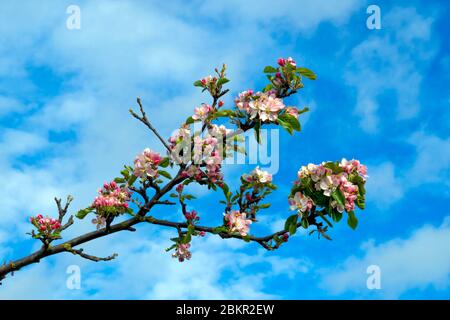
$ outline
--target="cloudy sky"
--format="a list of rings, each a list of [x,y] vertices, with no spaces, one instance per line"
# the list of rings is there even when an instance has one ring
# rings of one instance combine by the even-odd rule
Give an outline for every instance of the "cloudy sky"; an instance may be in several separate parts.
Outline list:
[[[224,62],[228,64],[231,95],[224,100],[230,106],[235,94],[248,88],[261,89],[265,80],[261,70],[279,57],[290,56],[317,73],[319,80],[306,82],[306,88],[288,103],[301,107],[309,106],[311,111],[303,120],[303,131],[294,137],[280,133],[279,171],[273,176],[280,192],[271,195],[272,208],[266,211],[254,233],[263,234],[275,230],[289,214],[286,196],[300,166],[307,163],[358,157],[369,169],[367,209],[356,213],[361,223],[355,232],[342,223],[331,230],[332,242],[299,233],[277,252],[265,252],[258,245],[208,236],[193,240],[193,260],[180,264],[163,250],[169,246],[173,231],[150,225],[138,226],[138,232],[117,234],[82,246],[89,253],[105,256],[117,251],[119,257],[111,262],[93,263],[68,254],[57,255],[18,272],[0,287],[0,298],[91,299],[178,299],[185,298],[260,299],[448,298],[450,294],[450,214],[449,209],[450,133],[450,42],[450,7],[441,1],[376,1],[381,10],[381,30],[369,30],[366,25],[368,2],[355,0],[325,1],[222,1],[98,1],[2,1],[0,10],[0,262],[10,261],[37,250],[39,243],[30,239],[28,217],[37,213],[55,214],[53,196],[74,195],[73,212],[89,205],[99,186],[117,175],[123,164],[130,164],[136,154],[146,147],[162,151],[153,136],[127,114],[137,95],[141,97],[151,118],[163,134],[168,136],[206,97],[192,86],[193,82]],[[201,197],[194,205],[204,223],[219,224],[223,216],[216,197],[198,188],[192,191]],[[72,291],[66,285],[67,267],[78,265],[81,271],[81,289]],[[381,272],[381,289],[369,290],[366,285],[367,267],[377,265]],[[67,9],[72,3],[80,7],[81,29],[67,29]],[[94,229],[87,219],[67,231],[66,238]],[[160,217],[180,219],[180,212],[170,207],[157,213]],[[242,167],[225,167],[228,178],[235,181]]]

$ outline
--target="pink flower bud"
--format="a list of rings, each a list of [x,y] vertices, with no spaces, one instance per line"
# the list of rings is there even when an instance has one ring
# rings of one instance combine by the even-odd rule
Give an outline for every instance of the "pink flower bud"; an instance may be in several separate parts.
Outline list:
[[[281,58],[280,57],[277,61],[279,65],[283,67],[285,64],[285,59]]]
[[[183,184],[179,184],[176,188],[176,191],[180,193],[183,191],[184,185]]]
[[[225,104],[224,103],[221,99],[218,103],[218,106],[221,107]]]

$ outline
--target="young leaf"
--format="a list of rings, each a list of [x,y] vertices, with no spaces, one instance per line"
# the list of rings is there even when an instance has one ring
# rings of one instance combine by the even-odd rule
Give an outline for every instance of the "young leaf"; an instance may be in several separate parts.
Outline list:
[[[316,76],[314,72],[306,68],[301,67],[296,69],[296,72],[307,78],[311,80],[316,80],[317,77]]]
[[[290,226],[293,224],[295,225],[297,224],[298,214],[294,214],[294,215],[289,216],[286,221],[285,224],[284,229],[286,230],[290,230]]]
[[[170,162],[169,157],[166,157],[162,159],[159,164],[160,167],[164,167],[164,168],[168,166]]]
[[[293,133],[293,129],[289,122],[286,122],[280,118],[278,118],[277,121],[277,123],[287,131],[288,131],[288,133],[292,135]]]
[[[284,114],[279,117],[283,122],[289,123],[293,130],[298,131],[302,130],[299,122],[297,118],[291,115],[287,114]]]
[[[355,230],[358,224],[358,221],[353,211],[349,211],[351,212],[348,212],[348,218],[347,222],[350,227],[354,230]]]
[[[195,121],[192,117],[188,117],[185,122],[185,124],[189,125],[195,122],[196,120]]]
[[[79,219],[82,219],[93,210],[91,209],[93,208],[89,207],[78,211],[75,216]]]
[[[336,200],[339,205],[344,206],[345,204],[345,197],[340,189],[336,189],[332,194],[333,199]]]
[[[230,79],[224,78],[220,78],[217,82],[217,86],[220,86],[230,81],[228,80]]]
[[[265,73],[276,73],[278,70],[275,68],[271,66],[266,66],[263,71]]]
[[[162,170],[158,170],[158,173],[163,176],[167,178],[168,179],[172,179],[172,176],[166,171]]]

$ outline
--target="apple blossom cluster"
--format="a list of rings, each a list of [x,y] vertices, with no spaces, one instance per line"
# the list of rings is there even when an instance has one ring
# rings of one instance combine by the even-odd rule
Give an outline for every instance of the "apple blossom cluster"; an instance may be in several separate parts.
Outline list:
[[[192,256],[191,252],[189,251],[190,247],[190,244],[188,243],[182,244],[184,243],[180,243],[178,244],[177,244],[175,252],[172,255],[173,258],[177,258],[179,262],[183,262],[185,260],[190,260],[190,259]]]
[[[257,167],[249,174],[243,174],[242,176],[242,180],[249,183],[256,183],[261,184],[268,183],[272,182],[272,176],[269,172],[262,170],[258,167]]]
[[[307,216],[310,211],[316,207],[321,207],[325,209],[324,213],[330,214],[334,220],[339,220],[340,215],[345,211],[350,214],[353,218],[355,207],[364,208],[365,183],[367,176],[367,168],[357,160],[349,160],[343,159],[339,162],[324,162],[318,165],[310,164],[306,166],[302,166],[298,173],[298,178],[289,198],[290,210],[297,211],[300,216]]]
[[[45,217],[41,214],[39,214],[34,217],[30,217],[30,222],[36,227],[39,232],[39,235],[43,235],[48,237],[57,232],[60,227],[61,227],[61,223],[56,219],[48,217],[48,216]]]
[[[130,199],[130,193],[127,187],[120,187],[116,182],[112,181],[112,182],[104,184],[102,189],[98,189],[98,196],[94,200],[91,206],[91,208],[97,209],[97,214],[104,217],[104,213],[108,214],[109,213],[117,214],[124,213],[128,208],[128,202]]]
[[[200,220],[200,218],[195,210],[191,210],[193,211],[187,211],[184,215],[186,219],[190,224],[194,224]]]
[[[276,97],[276,95],[272,92],[262,93],[264,92],[258,92],[254,93],[253,90],[246,90],[248,91],[241,92],[235,100],[235,104],[238,109],[244,112],[249,115],[250,119],[259,119],[264,122],[275,122],[277,119],[280,113],[285,107],[282,99]]]
[[[252,220],[248,219],[246,213],[244,212],[239,212],[238,210],[234,210],[224,214],[224,218],[227,226],[228,226],[230,232],[235,232],[239,233],[243,237],[247,236],[249,231],[250,225],[252,222]]]
[[[194,109],[194,114],[191,119],[205,121],[211,113],[213,110],[213,109],[210,105],[206,104],[203,104],[203,105]]]
[[[219,183],[223,180],[223,175],[221,171],[222,155],[223,146],[222,139],[223,135],[230,132],[223,126],[212,125],[204,138],[197,134],[191,139],[191,130],[187,127],[182,127],[169,139],[172,155],[183,153],[184,163],[188,163],[192,159],[192,164],[187,167],[182,173],[182,176],[192,178],[197,181],[200,181],[206,179],[212,183]],[[191,153],[191,142],[193,142],[193,147]]]
[[[160,154],[151,150],[147,147],[143,152],[136,157],[134,161],[134,175],[144,180],[148,178],[156,178],[158,175],[158,166],[162,160],[162,158]]]
[[[289,65],[295,68],[297,65],[295,61],[294,61],[292,57],[287,57],[289,58],[279,58],[277,61],[278,65],[282,67]]]

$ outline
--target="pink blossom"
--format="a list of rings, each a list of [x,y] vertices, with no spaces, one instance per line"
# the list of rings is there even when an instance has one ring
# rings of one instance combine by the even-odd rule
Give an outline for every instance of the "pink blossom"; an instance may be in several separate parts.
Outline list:
[[[235,100],[235,104],[238,109],[248,112],[249,108],[249,103],[252,99],[253,94],[254,96],[254,91],[250,89],[249,90],[241,92]]]
[[[228,213],[224,214],[227,224],[230,229],[231,232],[237,232],[242,236],[247,236],[247,235],[249,231],[249,225],[253,222],[249,219],[247,219],[246,214],[245,212],[240,212],[236,210],[237,211],[232,211]]]
[[[212,83],[215,82],[216,78],[211,76],[211,75],[205,77],[200,80],[201,82],[204,86],[208,86]]]
[[[158,171],[157,173],[158,166],[162,159],[159,153],[153,151],[147,148],[143,152],[136,157],[134,161],[134,175],[143,179],[146,179],[147,177],[154,178],[158,177]]]
[[[287,57],[289,58],[279,58],[277,62],[278,62],[278,64],[282,67],[286,65],[286,64],[290,64],[291,66],[295,68],[296,67],[296,63],[293,59],[292,57]]]
[[[299,114],[299,112],[297,108],[293,107],[287,107],[286,110],[286,114],[290,115],[296,118],[298,118]]]
[[[290,210],[294,211],[298,210],[300,215],[301,215],[306,212],[309,212],[314,205],[314,203],[312,199],[300,192],[296,192],[294,196],[288,199],[290,206]]]
[[[172,254],[172,257],[177,258],[178,258],[179,262],[183,262],[185,259],[189,260],[192,256],[191,252],[189,251],[190,245],[189,243],[185,244],[181,244],[181,243],[177,245],[177,247],[175,253]]]
[[[282,100],[278,98],[274,95],[268,95],[264,93],[258,93],[258,98],[249,102],[249,112],[251,120],[257,117],[263,121],[269,121],[273,122],[277,120],[278,114],[281,110],[285,108]]]
[[[242,179],[247,182],[251,183],[252,182],[263,184],[272,182],[272,176],[269,172],[262,170],[261,170],[258,165],[250,174],[246,174],[242,175]]]
[[[37,215],[38,216],[32,217],[31,216],[30,221],[40,232],[46,234],[44,235],[49,235],[53,232],[57,230],[61,227],[61,223],[56,219],[48,217],[49,216],[43,217],[42,213]]]
[[[195,120],[200,120],[205,121],[208,117],[212,110],[213,110],[211,106],[207,104],[203,104],[202,106],[198,107],[195,108],[194,115],[191,117]]]
[[[187,212],[184,214],[186,219],[187,220],[191,223],[193,223],[193,224],[200,220],[200,218],[195,210],[190,211],[192,212]]]
[[[113,207],[122,212],[124,212],[128,207],[128,203],[127,203],[130,199],[130,193],[126,187],[119,187],[114,181],[104,185],[104,188],[99,190],[98,193],[99,194],[94,200],[91,206],[92,207],[100,210],[105,207]]]
[[[99,215],[97,215],[96,218],[92,219],[92,223],[96,225],[97,230],[105,226],[106,224],[106,218]]]

